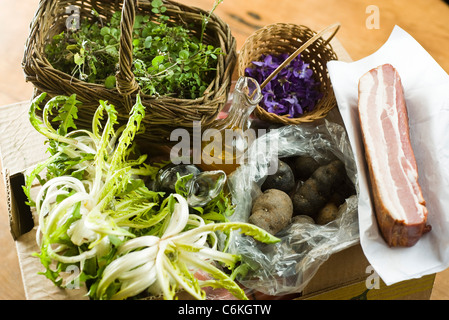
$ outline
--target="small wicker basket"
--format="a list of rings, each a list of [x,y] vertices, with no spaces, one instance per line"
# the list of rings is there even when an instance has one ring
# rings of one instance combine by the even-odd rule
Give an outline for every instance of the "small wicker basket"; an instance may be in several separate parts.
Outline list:
[[[253,113],[258,118],[267,122],[285,125],[294,124],[299,124],[303,122],[311,122],[325,117],[328,113],[336,104],[336,100],[328,73],[326,62],[333,60],[338,60],[337,56],[329,42],[335,35],[339,29],[339,24],[332,25],[317,33],[305,26],[285,23],[276,23],[265,27],[258,30],[249,37],[243,45],[239,55],[238,68],[239,77],[245,75],[245,69],[252,66],[252,62],[261,60],[262,55],[288,53],[290,56],[286,61],[290,60],[299,54],[304,62],[308,63],[313,71],[316,78],[320,83],[320,91],[323,95],[312,111],[306,112],[299,117],[291,118],[287,115],[279,115],[266,111],[262,106],[257,106]],[[333,29],[332,34],[325,40],[322,36]],[[268,81],[264,81],[260,88],[263,88]],[[286,65],[282,64],[278,69],[282,69]]]
[[[227,101],[232,81],[232,73],[237,62],[236,43],[228,25],[213,13],[208,21],[203,42],[222,48],[224,54],[218,56],[215,77],[206,90],[203,96],[196,99],[179,99],[170,96],[156,97],[142,94],[133,74],[132,36],[135,14],[149,15],[153,21],[157,16],[152,11],[152,0],[41,0],[30,27],[30,33],[26,44],[22,65],[27,81],[32,82],[35,88],[35,95],[41,92],[47,92],[49,98],[58,95],[67,95],[76,94],[78,99],[83,103],[79,110],[79,126],[90,127],[92,117],[101,100],[106,100],[116,106],[121,123],[126,121],[137,94],[141,96],[142,102],[146,108],[146,115],[143,121],[147,129],[142,137],[153,142],[165,144],[169,141],[169,134],[174,128],[181,127],[191,129],[195,120],[207,124],[213,121]],[[94,19],[92,9],[99,13],[101,19],[108,19],[117,11],[122,11],[120,47],[116,89],[108,89],[103,85],[84,82],[54,68],[45,57],[44,48],[55,35],[66,29],[66,21],[71,13],[67,13],[69,6],[78,6],[81,19]],[[204,16],[210,14],[206,11],[168,0],[163,0],[164,5],[167,9],[165,14],[173,21],[183,25],[197,35],[201,32],[202,20]]]

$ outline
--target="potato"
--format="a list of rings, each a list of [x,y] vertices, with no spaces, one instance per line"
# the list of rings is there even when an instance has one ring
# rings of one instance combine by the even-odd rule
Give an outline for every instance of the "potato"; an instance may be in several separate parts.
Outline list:
[[[353,195],[357,193],[353,184],[347,176],[344,182],[344,183],[337,188],[336,188],[334,192],[330,198],[330,202],[332,202],[336,205],[339,206],[344,203],[346,199]]]
[[[294,172],[295,176],[296,179],[303,180],[307,180],[320,166],[318,162],[313,158],[309,156],[297,156],[292,162],[292,168]]]
[[[322,166],[315,170],[311,177],[304,182],[291,196],[294,208],[294,215],[308,215],[315,219],[320,209],[322,209],[328,202],[335,190],[338,189],[345,180],[346,173],[343,162],[336,160],[326,165]]]
[[[295,178],[292,170],[288,164],[284,161],[278,160],[278,167],[275,173],[267,176],[265,181],[261,187],[262,191],[270,189],[277,189],[283,191],[287,193],[295,188]]]
[[[312,177],[317,183],[319,187],[319,192],[325,197],[329,198],[336,187],[342,185],[345,180],[346,172],[343,163],[339,160],[334,160],[328,164],[320,167],[313,173]]]
[[[278,189],[268,189],[254,200],[251,214],[249,218],[248,222],[253,224],[263,229],[273,235],[274,235],[289,225],[293,212],[293,204],[288,194]]]
[[[313,218],[307,215],[296,215],[298,216],[294,216],[291,221],[292,224],[298,223],[303,224],[307,223],[310,224],[315,224],[315,222]]]
[[[316,223],[320,225],[324,225],[330,222],[335,220],[338,216],[339,214],[339,210],[337,206],[333,203],[329,202],[320,210],[316,218]]]

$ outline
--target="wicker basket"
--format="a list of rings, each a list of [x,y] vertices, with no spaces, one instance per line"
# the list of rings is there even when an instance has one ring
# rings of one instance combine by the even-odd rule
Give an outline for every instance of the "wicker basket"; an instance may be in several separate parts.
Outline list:
[[[30,29],[30,34],[26,44],[22,65],[27,81],[33,83],[36,93],[47,92],[48,96],[76,94],[78,98],[83,104],[78,113],[80,126],[90,127],[92,118],[100,100],[106,100],[117,107],[120,121],[124,122],[128,119],[130,109],[139,93],[146,108],[144,123],[146,128],[143,138],[159,143],[167,143],[171,131],[177,127],[192,128],[193,121],[200,121],[203,125],[212,122],[226,103],[232,82],[232,73],[237,61],[236,44],[229,27],[217,16],[212,13],[204,35],[204,42],[221,48],[224,54],[218,56],[217,69],[215,77],[206,90],[203,96],[196,99],[179,99],[172,97],[156,97],[142,94],[132,72],[132,33],[135,15],[140,14],[148,15],[155,21],[156,16],[152,11],[151,0],[76,0],[41,0]],[[122,11],[120,47],[116,89],[108,89],[103,85],[88,83],[74,78],[70,75],[55,69],[46,58],[44,52],[45,45],[57,34],[64,30],[66,21],[70,14],[66,12],[68,6],[78,6],[81,19],[93,17],[92,9],[96,10],[102,18],[108,19],[117,11]],[[167,10],[164,15],[170,16],[170,20],[188,27],[195,34],[200,34],[202,17],[209,13],[200,9],[167,0],[163,0]]]
[[[336,60],[337,56],[329,42],[330,42],[338,30],[340,25],[336,24],[328,27],[317,33],[305,26],[293,24],[280,23],[276,23],[258,30],[249,37],[243,45],[239,55],[238,70],[240,76],[244,76],[246,68],[252,66],[252,61],[260,61],[262,55],[270,54],[272,55],[286,53],[291,55],[288,60],[301,53],[301,58],[304,62],[309,63],[310,67],[314,72],[315,77],[320,83],[319,91],[324,95],[317,103],[313,110],[305,113],[299,117],[291,118],[287,115],[278,115],[267,111],[260,106],[257,106],[253,114],[258,118],[265,121],[284,125],[297,124],[304,122],[311,122],[325,117],[328,113],[336,104],[336,100],[328,73],[326,63],[331,60]],[[322,36],[332,30],[334,32],[325,40]],[[265,85],[261,83],[261,88]]]

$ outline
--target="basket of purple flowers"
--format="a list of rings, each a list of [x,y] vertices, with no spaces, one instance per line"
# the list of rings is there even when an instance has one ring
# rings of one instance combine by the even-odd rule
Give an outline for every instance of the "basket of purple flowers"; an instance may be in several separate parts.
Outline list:
[[[238,70],[240,76],[251,76],[261,84],[263,98],[255,110],[253,115],[262,120],[285,125],[309,122],[323,118],[337,104],[326,65],[328,61],[337,60],[337,56],[332,47],[329,43],[339,29],[339,24],[333,25],[317,33],[307,27],[300,25],[281,23],[276,23],[258,30],[245,41],[240,52]],[[331,29],[335,30],[327,39],[323,39],[322,35]]]

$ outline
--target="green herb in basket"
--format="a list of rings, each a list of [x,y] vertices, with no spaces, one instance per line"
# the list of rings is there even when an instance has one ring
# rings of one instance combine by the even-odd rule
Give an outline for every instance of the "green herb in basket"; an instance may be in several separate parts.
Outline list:
[[[203,43],[203,37],[210,15],[203,17],[201,32],[198,36],[184,26],[173,24],[165,13],[167,9],[161,0],[152,1],[153,13],[158,14],[157,20],[152,20],[149,15],[136,15],[133,32],[133,71],[136,79],[143,93],[154,96],[172,96],[185,99],[194,99],[201,96],[214,78],[217,64],[217,56],[222,54],[222,49]],[[54,36],[51,42],[46,46],[45,51],[47,58],[53,67],[86,82],[103,84],[110,89],[114,88],[116,83],[115,76],[118,68],[119,54],[121,12],[115,12],[109,21],[103,21],[96,13],[97,21],[93,22],[86,20],[82,21],[78,30],[63,32]],[[214,5],[211,14],[215,9],[222,0],[217,0]]]

